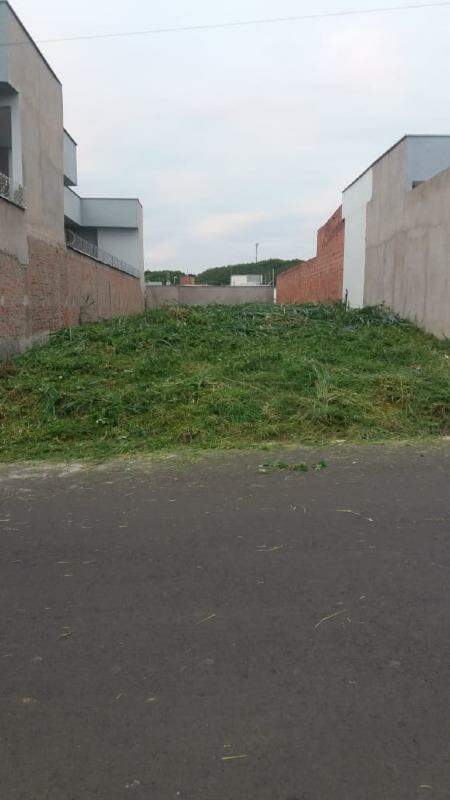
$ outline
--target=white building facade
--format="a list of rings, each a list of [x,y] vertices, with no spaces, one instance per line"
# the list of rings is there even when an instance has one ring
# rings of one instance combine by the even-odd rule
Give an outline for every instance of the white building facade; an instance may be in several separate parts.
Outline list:
[[[78,182],[77,153],[77,145],[68,132],[64,130],[64,211],[67,246],[122,269],[143,279],[144,269],[143,230],[143,208],[138,198],[82,198],[74,189]]]
[[[344,191],[342,212],[345,223],[343,297],[354,307],[384,303],[403,316],[409,318],[439,336],[450,336],[450,136],[405,136],[372,165]]]
[[[138,199],[81,198],[74,190],[78,180],[76,143],[64,129],[62,84],[7,1],[0,0],[0,170],[0,357],[42,341],[53,331],[65,326],[78,324],[87,318],[87,308],[91,320],[136,313],[144,308],[143,212]]]

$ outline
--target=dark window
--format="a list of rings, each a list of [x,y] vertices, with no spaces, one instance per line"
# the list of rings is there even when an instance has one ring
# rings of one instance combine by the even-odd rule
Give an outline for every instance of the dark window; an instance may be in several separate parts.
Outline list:
[[[10,162],[11,146],[12,142],[11,137],[11,109],[8,107],[0,107],[0,173],[10,177]]]

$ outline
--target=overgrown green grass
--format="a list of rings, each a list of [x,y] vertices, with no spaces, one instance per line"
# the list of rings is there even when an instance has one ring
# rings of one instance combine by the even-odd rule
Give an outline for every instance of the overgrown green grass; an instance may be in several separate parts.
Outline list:
[[[148,312],[142,316],[91,325],[58,333],[47,346],[32,350],[1,368],[0,391],[0,443],[2,459],[107,457],[113,455],[184,447],[231,448],[280,441],[326,442],[337,438],[356,441],[426,437],[450,432],[450,341],[439,341],[380,308],[349,312],[340,306],[310,306],[274,307],[253,305],[244,307],[172,308]]]

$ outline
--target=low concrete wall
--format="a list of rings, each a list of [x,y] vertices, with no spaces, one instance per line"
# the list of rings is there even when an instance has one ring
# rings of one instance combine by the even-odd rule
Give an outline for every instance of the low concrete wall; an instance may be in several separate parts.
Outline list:
[[[172,304],[179,304],[189,306],[204,306],[216,304],[223,305],[242,305],[250,303],[274,303],[274,288],[269,286],[250,287],[210,286],[146,286],[146,307],[150,309]]]
[[[385,165],[376,166],[374,170],[374,197],[368,208],[367,241],[364,302],[369,305],[383,303],[406,318],[410,319],[439,337],[450,337],[450,168],[414,189],[395,197],[392,182],[395,166],[393,153],[390,159],[385,159]],[[386,197],[393,197],[397,200],[386,203]]]

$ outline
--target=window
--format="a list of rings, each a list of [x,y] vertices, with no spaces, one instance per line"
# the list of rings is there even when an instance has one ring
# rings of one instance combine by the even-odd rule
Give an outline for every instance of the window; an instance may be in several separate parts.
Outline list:
[[[0,107],[0,173],[10,178],[11,176],[12,137],[11,132],[11,109],[8,107]]]

